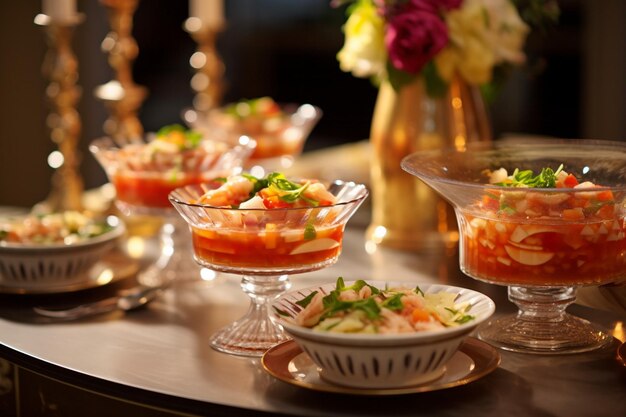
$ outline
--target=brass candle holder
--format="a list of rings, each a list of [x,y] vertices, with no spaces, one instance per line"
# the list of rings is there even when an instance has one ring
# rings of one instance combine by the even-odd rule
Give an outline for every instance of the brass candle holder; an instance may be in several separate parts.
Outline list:
[[[111,30],[101,44],[101,49],[108,54],[108,62],[115,72],[115,79],[96,88],[95,93],[96,97],[103,101],[110,113],[110,117],[106,120],[103,127],[104,132],[120,144],[141,140],[144,130],[137,113],[148,93],[147,89],[134,83],[132,75],[132,65],[139,52],[138,45],[132,36],[133,16],[140,0],[100,0],[107,10]]]
[[[190,65],[196,71],[190,82],[192,89],[196,92],[193,102],[193,106],[196,111],[204,112],[217,107],[221,104],[224,91],[224,83],[223,79],[225,68],[222,60],[217,51],[216,43],[219,33],[223,30],[223,26],[214,27],[204,24],[201,19],[194,17],[189,17],[184,24],[184,28],[197,43],[197,49],[190,59]]]
[[[51,211],[82,210],[83,182],[79,172],[80,157],[77,148],[81,132],[81,121],[76,106],[82,94],[82,90],[77,84],[79,76],[78,71],[78,61],[72,49],[71,43],[75,26],[81,23],[84,19],[84,15],[76,14],[72,19],[57,21],[45,14],[38,14],[35,18],[34,23],[44,28],[48,49],[42,68],[43,74],[49,81],[46,91],[46,95],[52,106],[50,113],[47,119],[47,124],[51,131],[51,138],[58,148],[58,152],[53,153],[49,161],[50,165],[57,168],[52,177],[52,189],[44,203],[45,209]]]

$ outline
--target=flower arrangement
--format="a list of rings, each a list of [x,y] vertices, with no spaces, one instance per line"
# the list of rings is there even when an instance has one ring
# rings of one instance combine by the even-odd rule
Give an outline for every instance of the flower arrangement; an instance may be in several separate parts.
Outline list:
[[[371,77],[377,82],[387,78],[394,88],[398,89],[418,75],[424,76],[428,93],[434,95],[444,92],[449,83],[456,74],[471,85],[485,85],[493,81],[495,68],[500,67],[519,65],[525,62],[524,43],[533,25],[539,27],[558,18],[558,7],[553,0],[511,0],[336,0],[332,3],[336,7],[348,2],[353,3],[347,8],[348,18],[344,27],[345,42],[337,56],[341,69],[358,77]]]

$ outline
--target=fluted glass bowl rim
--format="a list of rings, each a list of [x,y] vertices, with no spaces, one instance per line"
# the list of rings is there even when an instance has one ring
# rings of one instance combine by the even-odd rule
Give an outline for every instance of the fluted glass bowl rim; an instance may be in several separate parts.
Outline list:
[[[583,147],[589,152],[600,149],[607,151],[615,150],[624,153],[624,162],[626,166],[626,142],[589,139],[535,139],[527,142],[523,141],[507,140],[488,142],[469,143],[463,150],[452,147],[430,150],[417,151],[404,157],[401,162],[401,169],[427,182],[460,186],[483,193],[486,189],[495,190],[503,190],[515,192],[528,192],[548,194],[557,192],[567,194],[578,193],[585,190],[578,188],[514,188],[487,183],[487,177],[482,183],[448,178],[428,173],[421,169],[417,163],[436,157],[442,157],[448,155],[465,155],[469,158],[476,155],[505,150],[510,150],[514,152],[526,151],[530,149],[553,149],[557,148],[570,149],[576,147]],[[596,185],[592,191],[621,191],[626,192],[626,180],[624,185]]]
[[[326,209],[351,205],[364,200],[369,194],[367,187],[363,184],[350,181],[336,180],[329,183],[333,185],[357,187],[362,187],[362,190],[357,197],[344,201],[337,202],[331,205],[311,207],[298,207],[276,208],[246,208],[242,209],[229,207],[223,207],[206,204],[183,201],[175,196],[179,193],[181,189],[187,189],[198,186],[191,185],[178,188],[174,190],[170,193],[168,198],[172,204],[177,205],[213,210],[239,212],[253,212],[260,213],[269,212],[273,213],[307,211],[318,209]]]

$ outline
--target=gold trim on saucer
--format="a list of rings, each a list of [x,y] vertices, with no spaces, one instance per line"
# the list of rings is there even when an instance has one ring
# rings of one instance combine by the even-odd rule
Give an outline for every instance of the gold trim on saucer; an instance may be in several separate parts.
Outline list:
[[[377,389],[359,389],[332,384],[320,378],[317,367],[311,360],[293,340],[286,341],[271,348],[263,355],[261,363],[266,372],[280,380],[293,385],[313,390],[326,392],[361,395],[398,395],[434,391],[467,384],[483,377],[493,371],[499,366],[501,359],[500,355],[496,349],[490,345],[473,337],[468,337],[461,345],[459,349],[446,366],[446,370],[440,379],[423,384],[410,387]]]

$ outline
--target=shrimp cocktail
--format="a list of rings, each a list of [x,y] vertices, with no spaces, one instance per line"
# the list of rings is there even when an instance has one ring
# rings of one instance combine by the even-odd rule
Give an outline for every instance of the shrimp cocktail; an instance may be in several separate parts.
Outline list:
[[[363,185],[339,181],[329,184],[309,179],[289,179],[280,173],[271,173],[262,178],[244,174],[215,179],[211,182],[180,188],[170,194],[170,200],[191,228],[195,259],[201,265],[216,271],[243,274],[242,287],[252,300],[251,307],[246,316],[214,335],[211,341],[213,347],[224,352],[258,357],[270,347],[287,338],[271,321],[267,309],[273,299],[289,288],[288,275],[317,270],[335,263],[341,252],[344,230],[347,222],[369,193]]]
[[[240,171],[244,161],[254,149],[254,142],[243,139],[237,146],[232,147],[222,142],[204,140],[201,134],[178,125],[170,125],[164,127],[145,141],[137,140],[118,147],[111,138],[96,139],[90,146],[90,150],[105,170],[116,191],[116,205],[126,215],[145,215],[161,217],[165,223],[161,233],[162,247],[161,257],[156,262],[157,267],[144,273],[144,278],[154,274],[156,279],[189,276],[195,278],[199,277],[199,269],[185,248],[189,246],[188,228],[172,208],[168,198],[169,193],[175,189],[186,185],[197,184],[219,175],[229,175]]]
[[[476,279],[509,287],[509,299],[521,308],[516,315],[497,319],[481,329],[479,336],[503,348],[517,351],[543,353],[566,353],[586,351],[600,347],[612,339],[607,332],[590,323],[565,313],[565,308],[575,301],[576,289],[581,286],[613,283],[626,279],[626,144],[604,141],[568,140],[534,140],[528,143],[507,141],[469,147],[463,150],[448,150],[418,153],[403,160],[403,168],[423,180],[449,200],[455,208],[461,234],[460,247],[460,264],[463,272]]]
[[[554,170],[547,166],[536,177],[532,171],[516,170],[510,174],[504,168],[485,172],[489,183],[503,188],[489,189],[475,207],[466,209],[460,219],[463,230],[463,263],[466,273],[486,281],[503,284],[541,286],[584,285],[610,283],[622,277],[626,268],[626,243],[623,213],[618,215],[614,192],[590,181],[581,181],[561,166]],[[557,190],[549,194],[538,190],[552,187]]]
[[[305,143],[310,133],[322,116],[322,110],[310,104],[297,105],[293,104],[279,104],[269,96],[242,100],[228,104],[220,108],[211,110],[206,114],[196,114],[190,125],[207,133],[211,138],[228,140],[234,134],[248,136],[255,140],[257,145],[254,151],[246,163],[246,169],[251,170],[255,167],[260,167],[268,171],[274,169],[284,169],[290,167],[297,156],[301,154]]]

